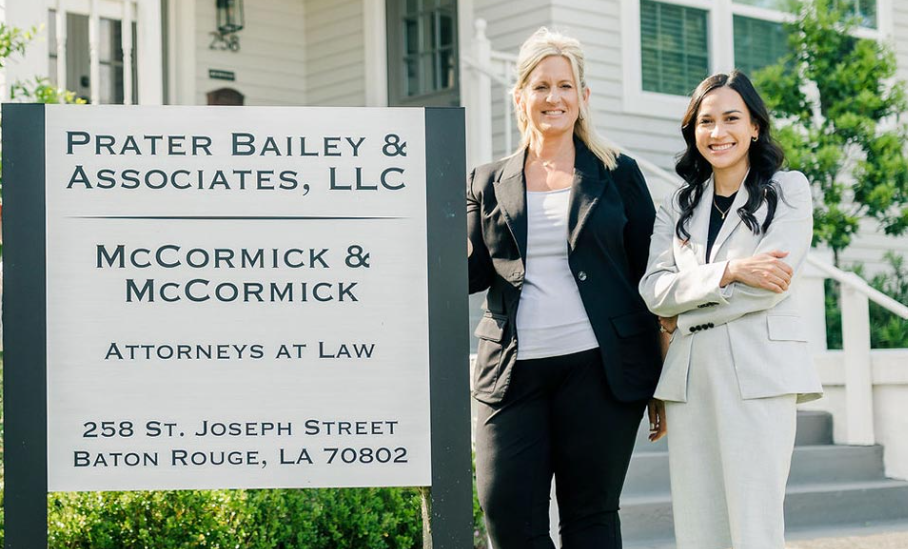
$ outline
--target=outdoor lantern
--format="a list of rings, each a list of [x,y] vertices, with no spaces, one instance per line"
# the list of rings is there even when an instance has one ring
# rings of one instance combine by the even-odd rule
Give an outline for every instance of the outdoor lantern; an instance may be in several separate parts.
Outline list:
[[[217,23],[219,33],[223,35],[234,33],[242,29],[244,24],[243,5],[243,0],[216,0],[217,6]]]
[[[240,47],[239,42],[239,38],[234,34],[244,28],[244,19],[243,0],[216,0],[217,12],[217,31],[212,33],[213,39],[209,49],[228,49],[234,51],[238,51]]]

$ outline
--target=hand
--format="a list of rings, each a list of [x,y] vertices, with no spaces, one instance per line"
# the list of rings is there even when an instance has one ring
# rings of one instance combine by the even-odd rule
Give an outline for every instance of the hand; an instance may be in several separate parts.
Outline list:
[[[676,315],[671,317],[659,317],[659,323],[663,332],[671,334],[676,330],[678,317]]]
[[[724,287],[731,282],[740,282],[748,286],[765,289],[778,293],[783,293],[789,288],[794,270],[786,263],[781,260],[789,255],[787,251],[774,250],[767,253],[760,254],[747,258],[732,260],[728,262],[725,274],[720,285]]]
[[[467,242],[467,247],[468,257],[472,255],[473,251],[473,246],[471,241],[468,237]]]
[[[648,413],[650,425],[650,432],[648,437],[651,443],[659,440],[667,434],[667,427],[664,402],[654,398],[648,402]]]

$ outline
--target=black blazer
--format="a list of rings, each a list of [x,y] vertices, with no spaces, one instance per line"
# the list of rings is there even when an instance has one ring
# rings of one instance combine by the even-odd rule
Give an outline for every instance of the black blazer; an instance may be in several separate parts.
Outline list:
[[[625,402],[651,398],[661,369],[657,322],[638,293],[638,283],[646,269],[649,246],[655,218],[654,205],[636,161],[626,156],[619,156],[616,169],[610,170],[581,142],[575,139],[575,169],[569,213],[569,264],[576,281],[583,304],[599,344],[608,381],[616,398]],[[474,376],[474,398],[493,405],[505,399],[517,352],[516,317],[524,277],[527,239],[526,186],[523,170],[525,155],[517,155],[476,168],[470,176],[467,191],[468,236],[473,246],[469,259],[469,292],[474,293],[488,289],[484,315],[475,332],[479,340]]]

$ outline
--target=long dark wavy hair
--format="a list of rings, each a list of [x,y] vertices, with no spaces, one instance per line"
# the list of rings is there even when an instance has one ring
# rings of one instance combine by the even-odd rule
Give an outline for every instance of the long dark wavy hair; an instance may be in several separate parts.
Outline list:
[[[687,146],[686,150],[680,154],[676,164],[676,171],[686,183],[679,192],[679,205],[682,211],[676,226],[676,234],[682,241],[691,238],[687,226],[703,194],[707,181],[712,173],[712,165],[700,154],[696,144],[696,125],[701,104],[706,94],[715,89],[726,86],[736,91],[742,98],[748,110],[752,121],[758,128],[758,139],[750,144],[748,153],[750,170],[744,182],[748,195],[748,201],[736,211],[747,227],[755,234],[766,231],[772,220],[781,194],[781,188],[771,178],[784,164],[784,152],[771,135],[769,114],[764,102],[745,73],[735,70],[727,74],[715,74],[702,81],[695,90],[682,122],[682,134]],[[767,214],[761,227],[754,214],[765,201],[767,205]]]

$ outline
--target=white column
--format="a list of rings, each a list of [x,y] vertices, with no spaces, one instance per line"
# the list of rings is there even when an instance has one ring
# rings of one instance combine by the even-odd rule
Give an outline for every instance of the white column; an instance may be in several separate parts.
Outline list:
[[[846,443],[854,445],[871,445],[875,443],[873,415],[873,391],[870,348],[869,300],[866,295],[853,289],[849,285],[841,284],[841,305],[845,370],[846,424]]]
[[[470,102],[467,106],[469,119],[468,134],[470,145],[470,164],[474,166],[490,162],[492,157],[492,107],[491,78],[483,71],[473,68],[471,72],[469,91]],[[488,70],[491,64],[491,45],[485,34],[487,23],[482,19],[476,19],[475,24],[475,35],[473,39],[472,57],[477,66]]]
[[[64,0],[56,0],[54,25],[56,33],[56,54],[57,58],[56,75],[57,87],[61,89],[68,89],[67,76],[67,14]]]
[[[196,91],[196,38],[195,34],[196,8],[196,2],[185,0],[169,0],[169,14],[170,12],[168,33],[170,46],[169,50],[170,90],[170,104],[185,105],[193,105],[197,104]]]
[[[132,55],[133,49],[132,23],[133,17],[133,5],[132,0],[124,0],[121,30],[121,46],[123,53],[123,83],[124,97],[123,104],[128,105],[132,105],[133,89],[133,81],[132,77],[133,71]]]
[[[386,0],[363,0],[365,67],[365,74],[366,90],[365,105],[372,107],[382,107],[388,105],[387,89],[388,85],[387,76],[388,72],[387,47]]]
[[[163,78],[162,27],[160,4],[159,0],[138,0],[137,18],[138,78],[138,103],[142,105],[161,105],[163,101]],[[195,4],[186,0],[186,4]]]
[[[731,8],[731,0],[716,1],[708,16],[710,63],[710,73],[723,72],[727,73],[734,68],[733,14]]]
[[[24,81],[39,77],[47,77],[49,68],[48,47],[47,40],[39,37],[29,43],[23,55],[17,54],[8,59],[4,68],[6,85],[9,86],[18,81]],[[5,5],[5,22],[7,26],[28,30],[34,27],[39,28],[48,23],[48,4],[43,0],[6,0]],[[8,91],[3,90],[2,101],[8,101]]]
[[[98,0],[91,0],[90,6],[89,23],[89,42],[90,64],[90,100],[91,104],[100,104],[100,18]]]

